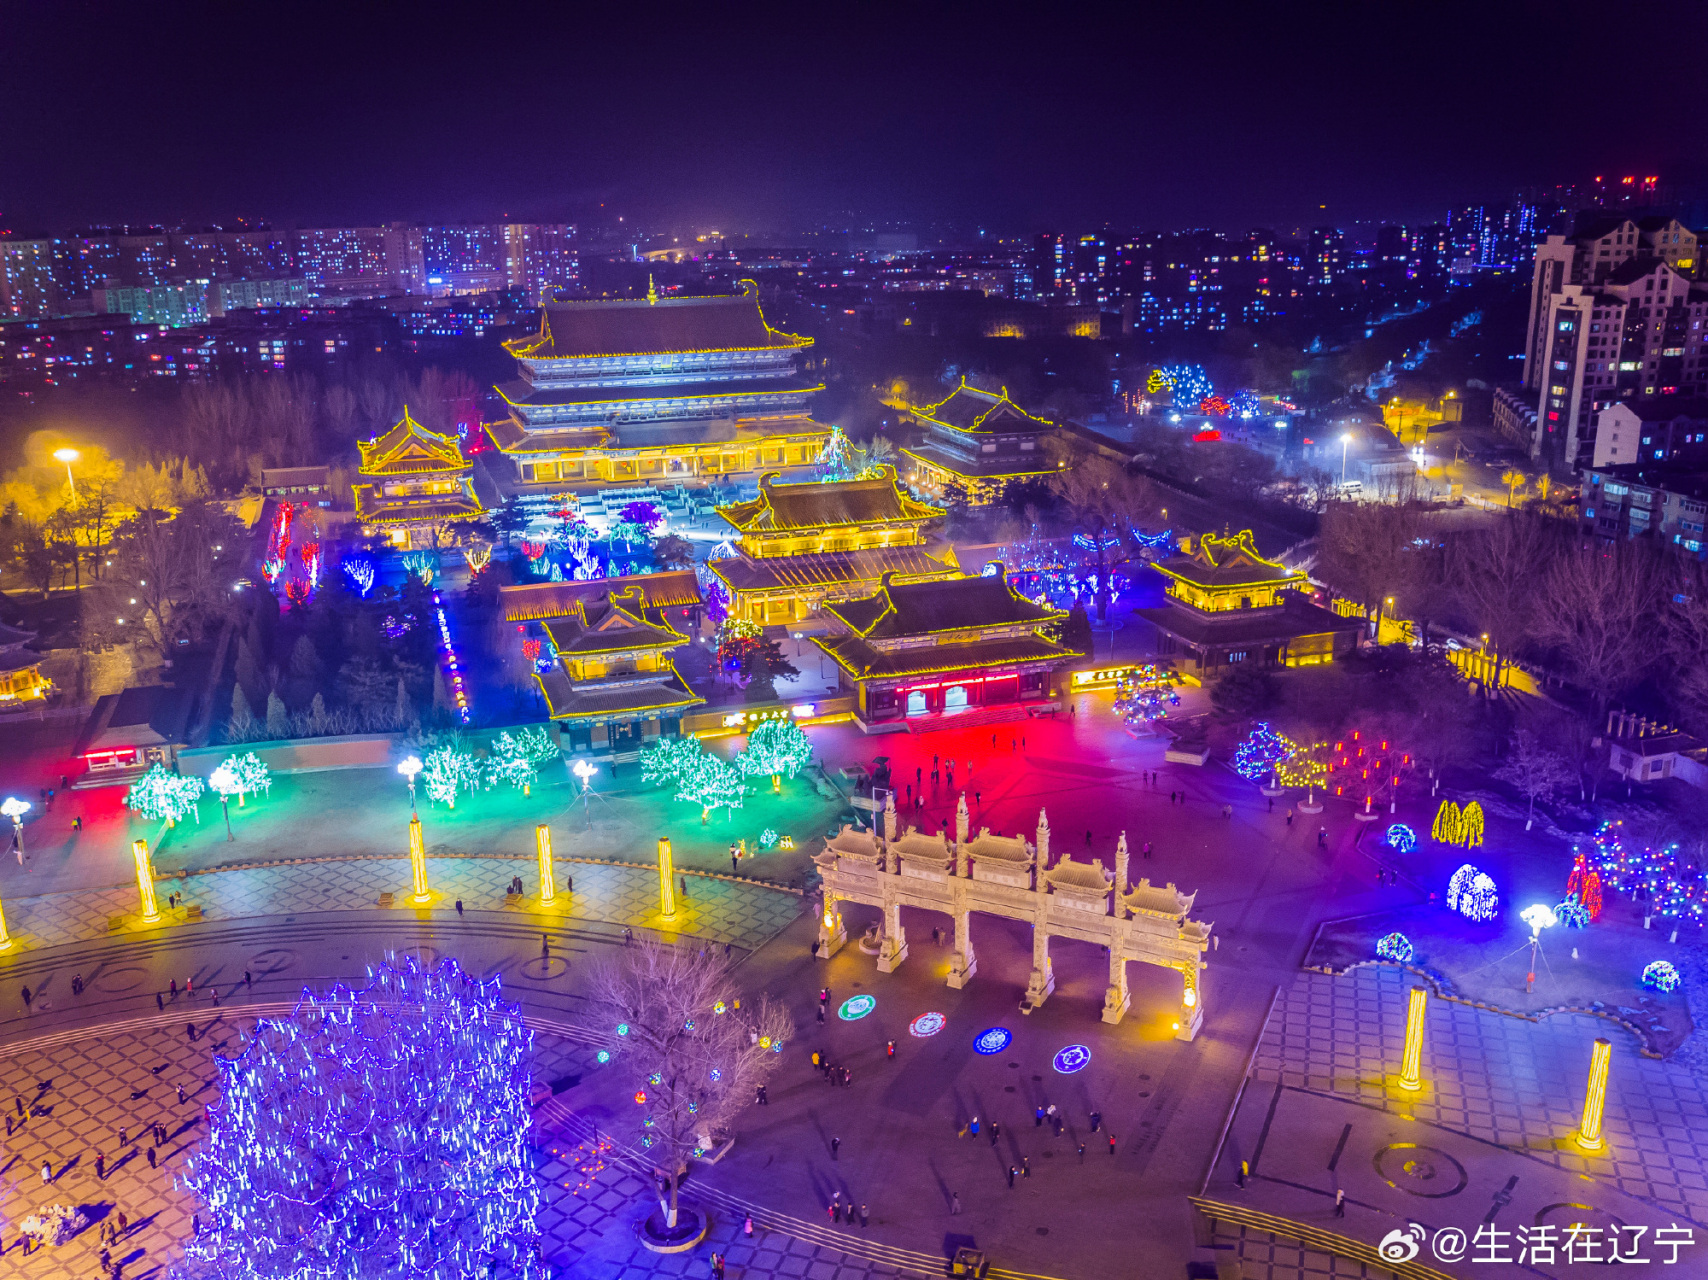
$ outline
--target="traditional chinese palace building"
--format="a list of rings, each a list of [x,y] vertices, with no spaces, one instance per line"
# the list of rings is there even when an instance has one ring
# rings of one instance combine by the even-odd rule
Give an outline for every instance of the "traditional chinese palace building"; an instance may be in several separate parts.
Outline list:
[[[406,409],[400,421],[376,439],[357,443],[360,452],[359,481],[353,486],[357,516],[368,534],[384,533],[397,548],[436,547],[445,543],[453,525],[479,518],[484,510],[472,484],[472,466],[465,460],[456,438],[430,431],[413,420]]]
[[[717,513],[737,531],[738,556],[710,561],[708,566],[729,589],[731,616],[765,625],[781,625],[804,620],[826,601],[868,596],[888,577],[900,582],[935,581],[960,575],[951,546],[929,535],[926,527],[941,519],[945,512],[913,499],[900,488],[892,468],[884,467],[878,476],[857,480],[782,484],[775,472],[761,476],[756,499],[719,506]]]
[[[559,723],[566,750],[629,759],[644,745],[662,736],[679,736],[682,713],[706,701],[691,690],[677,671],[671,654],[691,641],[672,621],[698,609],[701,600],[694,574],[686,571],[567,583],[548,583],[500,589],[500,607],[506,620],[518,627],[525,657],[532,665],[550,717]]]
[[[1307,575],[1260,556],[1255,547],[1251,530],[1231,536],[1202,535],[1194,549],[1151,565],[1168,579],[1166,607],[1136,611],[1161,632],[1160,653],[1181,655],[1186,661],[1177,664],[1183,675],[1209,679],[1240,663],[1261,667],[1300,666],[1326,663],[1356,647],[1361,620],[1341,617],[1306,600]]]
[[[918,490],[940,497],[962,494],[971,505],[984,505],[1000,497],[1009,482],[1037,477],[1055,470],[1045,457],[1044,443],[1054,424],[1024,412],[1009,399],[1005,389],[997,395],[967,385],[964,380],[948,397],[930,406],[911,406],[910,413],[927,430],[921,446],[902,450],[912,463],[910,479]]]
[[[863,598],[825,603],[824,610],[838,624],[839,633],[815,641],[839,666],[841,688],[856,695],[855,717],[864,730],[905,724],[909,719],[949,715],[985,708],[1018,716],[1038,707],[1054,706],[1053,672],[1080,654],[1044,637],[1042,627],[1065,616],[1014,593],[999,566],[985,576],[903,583],[887,573],[875,594]]]
[[[679,483],[811,464],[816,460],[830,429],[811,421],[807,401],[823,385],[798,373],[797,361],[814,340],[774,330],[763,318],[753,281],[736,296],[664,298],[650,288],[646,298],[548,300],[543,305],[538,333],[503,344],[518,363],[519,378],[496,387],[509,409],[508,417],[487,426],[487,433],[514,469],[513,485]]]

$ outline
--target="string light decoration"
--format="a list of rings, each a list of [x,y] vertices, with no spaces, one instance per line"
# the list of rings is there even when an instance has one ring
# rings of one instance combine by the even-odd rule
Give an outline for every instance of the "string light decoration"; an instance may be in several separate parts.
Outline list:
[[[1587,928],[1594,918],[1588,908],[1573,893],[1553,908],[1556,920],[1561,925],[1572,928]]]
[[[740,770],[746,776],[786,776],[792,779],[812,760],[812,750],[810,742],[798,723],[790,719],[763,720],[749,735],[746,747],[736,761]]]
[[[1482,923],[1491,920],[1497,914],[1499,901],[1497,888],[1492,878],[1478,868],[1468,863],[1455,870],[1449,882],[1447,896],[1447,906],[1473,922]]]
[[[1153,394],[1166,386],[1171,392],[1172,403],[1180,409],[1198,405],[1213,393],[1212,383],[1201,365],[1177,364],[1162,366],[1153,377],[1160,377],[1160,385],[1152,389]]]
[[[1706,894],[1701,870],[1685,858],[1678,843],[1670,843],[1659,848],[1628,846],[1621,837],[1622,822],[1604,822],[1595,835],[1595,863],[1585,874],[1584,905],[1592,907],[1588,883],[1590,874],[1600,875],[1595,907],[1599,915],[1599,892],[1601,885],[1629,895],[1634,900],[1644,903],[1646,913],[1672,919],[1703,921]]]
[[[675,798],[701,805],[703,823],[715,808],[742,808],[747,786],[739,768],[706,750],[697,738],[679,739],[661,739],[655,746],[640,753],[643,781],[670,784],[676,787]]]
[[[1411,766],[1410,753],[1401,751],[1391,739],[1366,736],[1362,730],[1354,730],[1350,737],[1336,742],[1327,762],[1327,771],[1336,796],[1348,794],[1355,800],[1389,801],[1396,795],[1402,771]]]
[[[292,1014],[260,1020],[235,1058],[217,1057],[221,1100],[210,1106],[208,1135],[186,1164],[182,1183],[205,1205],[200,1232],[182,1243],[188,1257],[233,1280],[409,1275],[427,1280],[463,1280],[496,1265],[508,1276],[544,1280],[535,1220],[541,1206],[526,1095],[533,1038],[517,1006],[502,1001],[499,979],[480,982],[448,959],[430,971],[411,958],[369,968],[369,985],[359,991],[338,985],[323,995],[305,992]]]
[[[425,585],[431,585],[439,570],[438,557],[436,553],[427,551],[412,551],[401,556],[401,564],[408,573],[416,577]]]
[[[1390,826],[1386,834],[1386,841],[1395,851],[1404,854],[1415,852],[1417,838],[1415,833],[1408,825],[1396,823]]]
[[[227,775],[232,785],[229,794],[236,794],[243,808],[245,795],[270,790],[271,782],[270,769],[253,751],[226,758],[219,767],[228,771]]]
[[[620,948],[594,968],[589,991],[609,1030],[604,1048],[636,1098],[637,1110],[620,1112],[615,1123],[635,1126],[661,1170],[678,1170],[724,1137],[738,1112],[754,1102],[756,1093],[781,1063],[781,1053],[795,1032],[788,1011],[766,995],[745,1002],[720,954],[697,944],[679,947],[651,943]],[[668,1201],[660,1203],[665,1227],[677,1227],[676,1178],[671,1177]]]
[[[487,772],[473,755],[453,745],[443,745],[430,752],[423,763],[422,782],[430,799],[445,804],[453,810],[458,794],[483,790],[489,785]]]
[[[1642,984],[1664,993],[1670,993],[1680,985],[1681,975],[1675,966],[1664,960],[1658,960],[1647,965],[1642,972]]]
[[[1225,417],[1229,414],[1231,406],[1227,400],[1217,395],[1207,395],[1197,404],[1198,412],[1211,416]]]
[[[1404,934],[1396,931],[1383,936],[1376,944],[1376,954],[1382,959],[1402,964],[1409,964],[1415,956],[1414,946]]]
[[[531,787],[538,779],[540,767],[550,760],[561,758],[561,753],[545,728],[534,726],[513,733],[507,730],[500,733],[493,742],[489,771],[494,782],[505,782],[523,791],[524,795],[531,795]]]
[[[202,778],[171,773],[157,762],[131,786],[126,795],[125,804],[128,809],[151,821],[162,821],[173,826],[185,816],[196,812],[196,802],[205,790]]]
[[[1452,801],[1443,801],[1439,807],[1432,828],[1432,838],[1441,843],[1469,848],[1480,847],[1484,841],[1484,816],[1479,802],[1473,801],[1461,808]]]
[[[1295,745],[1284,735],[1273,730],[1268,721],[1259,721],[1235,750],[1231,766],[1248,781],[1262,781],[1275,772],[1277,764],[1295,751]]]
[[[1260,398],[1254,390],[1242,389],[1234,393],[1229,399],[1231,416],[1243,421],[1248,421],[1257,417],[1260,410]]]
[[[447,617],[440,594],[435,590],[433,600],[442,653],[449,674],[451,685],[450,691],[455,702],[460,719],[465,725],[470,723],[472,712],[456,651],[452,641]]]
[[[346,557],[341,563],[341,570],[350,588],[361,598],[366,598],[373,588],[377,577],[377,571],[374,561],[365,555]]]

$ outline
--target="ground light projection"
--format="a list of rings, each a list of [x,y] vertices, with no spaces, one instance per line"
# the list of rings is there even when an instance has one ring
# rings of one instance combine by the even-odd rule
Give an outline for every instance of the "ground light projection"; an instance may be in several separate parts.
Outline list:
[[[542,1200],[528,1140],[527,1067],[533,1041],[517,1007],[501,1000],[499,981],[478,982],[449,960],[428,971],[412,958],[370,970],[370,985],[358,991],[340,985],[323,995],[307,993],[290,1015],[262,1020],[234,1058],[216,1057],[222,1097],[209,1108],[209,1132],[184,1172],[183,1183],[205,1206],[200,1233],[184,1243],[189,1257],[242,1280],[404,1274],[436,1280],[461,1280],[496,1265],[508,1276],[543,1277],[534,1222]]]
[[[1055,1071],[1062,1074],[1071,1074],[1080,1071],[1090,1063],[1092,1055],[1088,1047],[1080,1043],[1062,1048],[1053,1056],[1052,1065]]]
[[[942,1013],[933,1011],[920,1015],[909,1024],[909,1034],[916,1038],[928,1038],[934,1036],[944,1029],[947,1019]]]
[[[992,1055],[1002,1052],[1011,1043],[1012,1034],[1008,1029],[1001,1027],[992,1027],[980,1033],[974,1040],[974,1050],[981,1055]]]
[[[863,1018],[872,1012],[876,1005],[875,997],[863,994],[846,999],[837,1010],[839,1018],[846,1021],[854,1021]]]

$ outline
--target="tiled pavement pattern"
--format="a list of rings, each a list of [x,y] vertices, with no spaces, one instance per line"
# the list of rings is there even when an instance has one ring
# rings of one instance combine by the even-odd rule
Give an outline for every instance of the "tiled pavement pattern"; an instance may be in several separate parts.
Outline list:
[[[1640,1057],[1631,1035],[1592,1015],[1569,1015],[1532,1023],[1447,1001],[1431,1000],[1427,1009],[1422,1098],[1404,1104],[1418,1119],[1550,1160],[1561,1168],[1612,1181],[1623,1191],[1699,1222],[1708,1221],[1708,1084],[1682,1064]],[[1386,967],[1364,967],[1338,977],[1304,972],[1279,999],[1254,1063],[1255,1077],[1349,1098],[1380,1109],[1398,1106],[1383,1080],[1397,1072],[1407,1008],[1408,975]],[[1579,1121],[1592,1044],[1597,1036],[1611,1039],[1613,1050],[1605,1124],[1610,1154],[1594,1160],[1554,1148],[1554,1141],[1571,1133]]]
[[[1385,1269],[1373,1270],[1359,1262],[1307,1249],[1294,1242],[1242,1227],[1233,1231],[1217,1230],[1215,1244],[1228,1252],[1218,1256],[1235,1256],[1239,1259],[1241,1280],[1354,1280],[1391,1280],[1392,1272]]]
[[[38,1280],[79,1280],[97,1273],[101,1247],[94,1227],[64,1246],[22,1254],[16,1223],[35,1209],[54,1202],[85,1206],[95,1222],[125,1212],[131,1226],[113,1255],[124,1260],[126,1278],[159,1278],[180,1255],[177,1243],[190,1233],[193,1201],[172,1182],[201,1133],[202,1106],[213,1097],[212,1051],[235,1046],[246,1021],[235,1013],[216,1020],[196,1042],[188,1042],[177,1020],[158,1028],[108,1036],[59,1036],[51,1045],[13,1053],[0,1062],[0,1102],[14,1118],[14,1130],[0,1149],[0,1274]],[[739,1213],[717,1211],[709,1243],[689,1255],[659,1256],[644,1250],[634,1238],[634,1223],[647,1206],[645,1179],[600,1156],[593,1143],[540,1128],[541,1168],[547,1186],[539,1224],[557,1277],[706,1276],[712,1250],[728,1255],[730,1277],[874,1280],[920,1274],[847,1254],[820,1241],[804,1241],[757,1225],[752,1241],[743,1238]],[[548,1079],[589,1069],[594,1050],[574,1040],[543,1033],[537,1039],[535,1076]],[[147,1127],[155,1121],[166,1125],[171,1139],[157,1151],[158,1168],[147,1165]],[[21,1127],[16,1124],[15,1097],[34,1113]],[[39,1176],[43,1159],[52,1162],[54,1183],[46,1187]],[[106,1160],[103,1178],[95,1176],[96,1153]],[[179,1084],[185,1086],[186,1102],[176,1101]],[[125,1146],[117,1138],[122,1124],[128,1131]]]
[[[596,920],[648,930],[694,935],[753,949],[787,925],[803,908],[798,894],[729,879],[687,874],[687,900],[670,922],[659,916],[657,871],[642,867],[560,861],[557,865],[558,893],[550,907],[539,904],[534,860],[428,857],[427,871],[437,910],[451,909],[459,897],[470,911],[516,910]],[[382,890],[394,894],[394,911],[414,910],[407,901],[411,873],[407,859],[358,858],[220,870],[158,880],[157,894],[167,919],[184,921],[185,908],[166,909],[168,895],[182,892],[185,904],[201,907],[203,920],[374,908]],[[16,898],[5,903],[6,921],[13,936],[25,945],[50,946],[106,935],[113,919],[123,918],[123,928],[137,928],[138,895],[134,886]],[[504,893],[512,875],[521,875],[528,893],[516,898]]]

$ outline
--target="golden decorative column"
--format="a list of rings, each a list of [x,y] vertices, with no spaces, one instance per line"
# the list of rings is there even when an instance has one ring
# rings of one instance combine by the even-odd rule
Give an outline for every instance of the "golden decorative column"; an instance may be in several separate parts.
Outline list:
[[[418,814],[411,816],[409,828],[409,853],[412,876],[412,900],[419,904],[428,903],[431,899],[425,863],[424,840],[422,826]]]
[[[150,852],[145,838],[133,841],[133,850],[141,907],[141,920],[146,923],[157,922],[160,917],[154,883]]]
[[[555,898],[555,879],[551,833],[547,824],[542,823],[536,826],[536,844],[539,872],[541,903],[551,903]]]
[[[657,848],[660,883],[660,914],[667,918],[674,917],[677,911],[676,892],[672,847],[669,838],[659,838]]]

